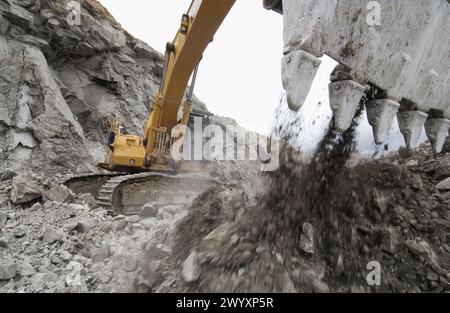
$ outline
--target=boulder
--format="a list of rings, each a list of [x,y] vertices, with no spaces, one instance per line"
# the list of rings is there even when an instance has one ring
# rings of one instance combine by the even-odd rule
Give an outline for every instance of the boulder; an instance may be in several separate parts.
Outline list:
[[[19,264],[18,269],[19,275],[22,277],[27,277],[32,276],[36,274],[36,271],[31,264],[25,261]]]
[[[19,176],[14,177],[13,182],[13,188],[11,194],[11,199],[14,204],[22,204],[37,200],[42,198],[42,188],[32,181],[32,177],[19,175]]]
[[[16,276],[17,272],[17,264],[11,260],[3,259],[1,260],[0,261],[0,281],[3,280],[8,280],[12,279]]]
[[[200,263],[198,257],[197,251],[193,251],[188,257],[183,264],[182,269],[182,274],[183,278],[186,283],[192,283],[198,280],[200,276],[201,272]]]
[[[91,253],[92,259],[94,262],[102,262],[107,259],[110,255],[110,249],[109,245],[104,245],[98,248],[91,249]]]
[[[442,181],[436,185],[436,189],[440,191],[449,191],[450,189],[450,177]]]
[[[142,209],[140,213],[140,216],[144,218],[151,218],[149,217],[155,218],[158,214],[159,209],[158,204],[153,202],[154,203],[147,203]]]
[[[55,185],[57,186],[53,186],[50,190],[44,192],[44,200],[46,201],[50,201],[62,203],[66,202],[72,195],[72,194],[71,190],[67,187],[63,185]]]
[[[392,200],[392,194],[382,191],[378,190],[374,190],[372,195],[375,206],[379,211],[383,215],[388,209]]]
[[[308,223],[304,223],[303,225],[301,238],[300,239],[300,248],[305,252],[309,254],[313,254],[315,252],[314,237],[314,229],[312,225]]]
[[[25,236],[27,234],[25,229],[21,227],[17,227],[14,231],[14,236],[17,238],[21,238]]]
[[[96,227],[97,223],[93,218],[83,218],[79,220],[75,229],[76,230],[81,233],[85,233]]]
[[[440,268],[437,255],[431,247],[426,241],[418,239],[419,240],[407,240],[405,243],[406,247],[414,254],[419,257],[422,257],[426,259],[428,263],[432,265],[435,268]]]
[[[293,282],[288,273],[284,273],[283,277],[282,275],[281,288],[282,288],[281,292],[284,293],[295,293],[299,292],[297,291]]]
[[[449,156],[445,156],[438,164],[436,167],[435,172],[435,178],[438,180],[442,180],[450,177],[450,160]]]
[[[22,28],[29,29],[31,26],[33,22],[34,18],[33,14],[24,8],[16,4],[12,3],[10,3],[10,7],[9,11],[6,12],[6,18],[12,23],[22,27]]]
[[[16,172],[9,169],[7,169],[2,172],[1,171],[0,178],[0,182],[5,181],[11,180],[18,175]]]
[[[0,211],[0,230],[4,228],[6,225],[6,223],[9,217],[9,215],[5,212]]]
[[[115,254],[112,258],[113,265],[115,269],[122,270],[126,272],[133,272],[136,270],[137,266],[137,256],[135,255],[128,254],[122,253],[118,253],[120,254]]]
[[[0,237],[0,248],[8,248],[8,242],[6,238],[4,237]]]
[[[160,260],[151,260],[153,261],[143,262],[143,263],[137,279],[138,284],[147,288],[152,288],[158,283],[162,280],[161,269],[162,261]]]
[[[59,241],[63,239],[63,233],[53,229],[47,229],[44,233],[42,239],[42,241],[46,243],[51,244],[55,242]]]
[[[392,229],[388,229],[383,232],[383,234],[382,249],[387,252],[393,255],[396,253],[398,244],[398,237],[394,230]]]
[[[67,265],[66,270],[68,273],[65,280],[67,286],[70,287],[72,292],[87,292],[88,290],[85,282],[82,276],[83,266],[83,265],[78,262],[74,261],[72,261]]]
[[[134,46],[133,50],[138,58],[145,58],[149,59],[156,60],[160,59],[160,54],[155,50],[149,46],[145,43],[139,40],[138,39],[136,43]]]
[[[126,220],[129,223],[137,223],[139,222],[141,218],[140,217],[136,215],[131,215],[133,216],[126,217],[125,221]]]

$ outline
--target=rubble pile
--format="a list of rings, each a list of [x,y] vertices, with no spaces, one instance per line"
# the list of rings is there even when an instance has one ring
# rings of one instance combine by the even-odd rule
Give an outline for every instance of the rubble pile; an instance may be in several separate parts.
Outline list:
[[[172,267],[179,272],[175,286],[177,291],[214,292],[440,292],[450,291],[449,203],[449,155],[434,156],[430,148],[425,147],[402,157],[397,154],[381,160],[351,160],[355,125],[351,129],[340,136],[330,128],[315,157],[308,163],[290,150],[283,151],[284,158],[279,170],[262,177],[262,183],[250,190],[234,186],[209,192],[196,200],[190,212],[178,226]],[[380,285],[371,286],[367,281],[373,263],[380,266]]]
[[[165,243],[167,234],[184,212],[174,206],[160,207],[156,209],[153,215],[148,213],[151,204],[143,209],[141,216],[112,216],[101,207],[97,207],[95,199],[89,194],[74,194],[66,187],[38,177],[24,176],[19,175],[12,180],[1,181],[0,188],[1,205],[0,212],[0,292],[130,292],[137,291],[143,277],[141,271],[148,266],[153,266],[142,261],[142,254],[149,245],[161,254],[167,256],[171,250]],[[145,274],[145,281],[148,286],[149,276]]]

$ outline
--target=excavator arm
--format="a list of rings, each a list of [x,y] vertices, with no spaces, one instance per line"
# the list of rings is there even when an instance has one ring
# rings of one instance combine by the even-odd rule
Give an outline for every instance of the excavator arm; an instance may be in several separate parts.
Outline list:
[[[114,142],[109,145],[110,149],[105,163],[100,164],[101,167],[109,170],[139,168],[160,170],[171,166],[170,149],[171,143],[175,140],[180,140],[184,136],[183,132],[178,132],[178,138],[172,138],[172,130],[179,125],[184,126],[188,124],[192,108],[193,89],[198,66],[204,52],[234,4],[236,0],[193,0],[187,13],[182,16],[182,21],[174,40],[167,44],[166,48],[163,77],[159,91],[155,97],[152,112],[145,125],[143,139],[136,136],[125,135],[120,132],[120,122],[116,121],[112,128]],[[185,101],[185,93],[191,76],[193,76],[191,88]],[[178,114],[183,104],[183,114],[180,120]]]
[[[167,154],[167,151],[160,151],[168,145],[166,144],[170,139],[172,130],[178,123],[178,113],[182,104],[185,93],[189,80],[200,61],[204,52],[222,23],[234,4],[236,0],[193,0],[187,14],[183,15],[181,25],[173,42],[167,44],[166,48],[164,73],[160,91],[156,96],[152,113],[147,122],[144,131],[144,143],[146,147],[146,162],[150,163],[161,154]],[[183,107],[183,115],[180,124],[186,126],[192,107],[192,94],[191,90]],[[193,80],[192,88],[195,83]]]

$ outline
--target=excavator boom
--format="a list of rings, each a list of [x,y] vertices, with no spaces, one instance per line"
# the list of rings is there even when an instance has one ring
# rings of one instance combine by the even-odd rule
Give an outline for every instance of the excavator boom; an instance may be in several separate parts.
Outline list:
[[[157,143],[158,133],[163,133],[160,137],[170,136],[173,128],[177,123],[177,117],[189,80],[200,61],[204,52],[227,15],[235,3],[235,0],[224,0],[220,1],[212,0],[195,0],[192,3],[187,14],[183,15],[180,28],[173,42],[167,44],[165,66],[163,80],[161,86],[161,92],[156,96],[153,112],[146,125],[144,140],[147,144],[146,149],[146,159],[150,161],[154,154]],[[184,108],[182,124],[186,125],[192,105],[192,99],[188,98]]]
[[[117,125],[117,119],[111,132],[109,145],[110,151],[107,156],[105,163],[99,164],[102,168],[110,170],[168,170],[179,169],[180,165],[174,162],[170,155],[171,147],[174,141],[184,140],[184,132],[179,130],[175,136],[172,131],[178,126],[184,127],[188,125],[192,107],[193,88],[195,83],[196,70],[204,52],[234,4],[236,0],[193,0],[187,13],[182,16],[181,25],[173,41],[167,44],[166,48],[163,79],[159,91],[155,97],[152,111],[145,125],[143,138],[123,134],[121,125]],[[194,76],[190,91],[184,101],[187,86],[191,76]],[[180,108],[182,108],[182,116],[180,120],[179,116]]]

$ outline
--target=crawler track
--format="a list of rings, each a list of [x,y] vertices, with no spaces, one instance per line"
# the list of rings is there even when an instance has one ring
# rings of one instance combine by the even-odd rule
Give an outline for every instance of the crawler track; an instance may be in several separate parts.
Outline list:
[[[181,175],[171,175],[159,173],[141,173],[141,174],[113,177],[100,189],[98,200],[99,205],[106,208],[115,213],[129,215],[139,213],[144,205],[148,203],[157,203],[161,205],[174,205],[183,206],[188,205],[201,193],[217,183],[213,179],[202,176],[189,174]]]
[[[114,177],[120,177],[118,176],[128,175],[125,173],[88,173],[90,174],[71,175],[62,177],[59,181],[59,183],[64,185],[71,189],[74,193],[79,194],[88,193],[92,195],[96,198],[99,196],[99,192],[101,188],[106,182]]]
[[[200,193],[217,184],[215,180],[205,175],[189,174],[184,174],[174,175],[151,172],[132,174],[121,173],[117,174],[91,174],[75,176],[64,179],[63,183],[76,193],[91,193],[97,200],[97,204],[114,214],[123,214],[127,215],[138,214],[145,204],[154,202],[162,206],[172,205],[183,206],[189,205]]]

